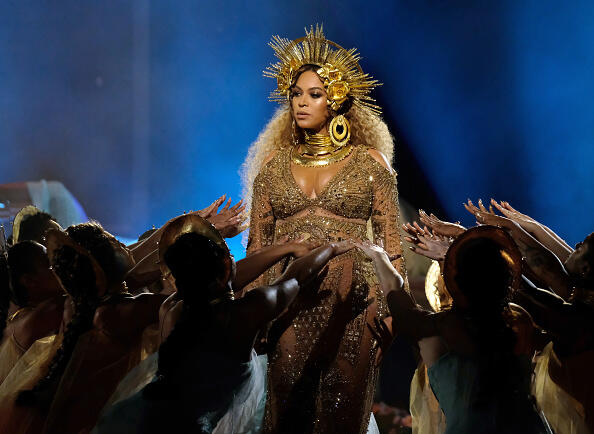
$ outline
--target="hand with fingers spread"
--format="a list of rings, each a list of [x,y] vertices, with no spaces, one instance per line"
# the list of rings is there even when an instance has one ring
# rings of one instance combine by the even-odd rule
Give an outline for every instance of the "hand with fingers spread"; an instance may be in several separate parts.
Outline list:
[[[434,260],[440,261],[444,260],[447,251],[452,242],[451,238],[432,233],[427,227],[421,228],[416,221],[413,224],[407,223],[403,226],[404,230],[412,236],[403,238],[414,246],[410,247],[412,251],[418,254]]]
[[[218,203],[207,218],[221,234],[225,238],[233,238],[247,228],[243,225],[247,218],[247,216],[243,213],[246,207],[241,199],[235,206],[231,206],[231,199],[229,199],[223,208],[219,212],[218,208],[222,204],[222,200],[219,204],[217,199],[209,208]]]
[[[286,248],[288,253],[297,258],[307,255],[310,251],[320,246],[322,243],[309,241],[307,237],[303,235],[296,240],[290,241],[288,236],[283,238],[279,240],[274,244],[277,246],[282,246]]]
[[[467,211],[474,215],[478,212],[489,213],[495,214],[493,209],[491,205],[488,210],[484,205],[481,198],[478,201],[478,207],[473,204],[472,200],[468,199],[463,205]]]
[[[551,229],[525,214],[522,213],[513,208],[508,202],[502,201],[498,202],[491,198],[491,204],[502,214],[515,222],[534,237],[541,243],[559,257],[560,261],[565,261],[574,250],[569,245]]]
[[[203,218],[208,219],[216,214],[218,209],[226,199],[226,195],[223,195],[217,199],[211,204],[207,207],[201,210],[197,211],[193,212]]]
[[[429,216],[424,210],[420,209],[419,211],[420,219],[421,223],[430,228],[433,232],[435,234],[447,237],[451,237],[455,238],[466,230],[466,228],[460,224],[460,222],[453,223],[444,221],[441,220],[432,213]]]

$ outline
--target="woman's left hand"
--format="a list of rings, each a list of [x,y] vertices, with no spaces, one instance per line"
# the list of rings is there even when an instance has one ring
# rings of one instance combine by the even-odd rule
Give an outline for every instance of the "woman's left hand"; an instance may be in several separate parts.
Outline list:
[[[405,240],[412,244],[411,250],[418,254],[434,260],[440,261],[444,260],[447,251],[452,242],[452,239],[432,233],[427,227],[421,228],[415,221],[413,224],[407,223],[403,225],[403,229],[411,235],[405,238]]]
[[[246,207],[241,200],[236,204],[230,208],[231,200],[230,198],[224,207],[218,212],[218,205],[216,208],[207,219],[211,222],[224,238],[230,238],[234,237],[245,230],[247,228],[244,224],[248,217],[243,213]]]

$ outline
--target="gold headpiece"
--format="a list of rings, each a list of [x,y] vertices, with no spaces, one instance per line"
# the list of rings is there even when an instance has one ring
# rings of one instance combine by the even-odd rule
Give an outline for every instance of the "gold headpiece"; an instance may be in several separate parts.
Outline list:
[[[226,253],[224,260],[225,270],[224,275],[220,278],[221,283],[226,284],[231,277],[232,271],[232,261],[229,249],[224,239],[213,225],[207,220],[195,214],[186,214],[178,217],[167,224],[161,236],[159,243],[159,256],[160,268],[163,276],[167,276],[172,273],[167,266],[164,259],[165,253],[169,247],[173,244],[183,235],[189,233],[195,233],[210,239]],[[210,301],[212,305],[222,301],[223,296]],[[233,299],[233,291],[224,295],[228,298]]]
[[[328,96],[328,104],[333,110],[338,111],[344,102],[350,97],[355,105],[367,108],[377,114],[381,114],[381,109],[370,96],[371,89],[382,85],[363,72],[359,64],[360,54],[353,48],[347,50],[324,37],[322,26],[316,25],[315,30],[312,25],[308,32],[306,28],[306,36],[292,41],[274,35],[269,45],[274,51],[279,61],[267,67],[264,72],[264,76],[277,79],[277,89],[270,94],[270,100],[282,103],[286,103],[290,95],[290,88],[294,84],[295,74],[303,65],[310,64],[319,66],[317,73],[324,81],[324,86]]]

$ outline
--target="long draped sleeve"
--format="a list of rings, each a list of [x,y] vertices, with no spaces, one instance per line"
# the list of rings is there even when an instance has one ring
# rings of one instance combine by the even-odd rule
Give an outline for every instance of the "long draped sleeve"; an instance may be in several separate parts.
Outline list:
[[[262,248],[273,244],[274,240],[275,221],[272,207],[270,201],[268,180],[267,179],[267,169],[265,166],[254,180],[250,218],[249,234],[246,253],[248,256]],[[268,283],[268,271],[261,275],[246,288],[248,290]]]
[[[379,163],[374,160],[373,169],[371,173],[373,189],[372,209],[371,218],[374,242],[383,248],[390,256],[397,255],[401,255],[399,259],[393,261],[393,264],[404,280],[404,286],[406,291],[410,293],[404,259],[400,231],[400,214],[397,185],[397,177],[396,172],[391,172]]]

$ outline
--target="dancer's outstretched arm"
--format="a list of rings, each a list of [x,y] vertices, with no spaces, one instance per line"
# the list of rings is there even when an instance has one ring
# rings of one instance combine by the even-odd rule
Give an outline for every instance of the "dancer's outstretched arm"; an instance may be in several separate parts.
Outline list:
[[[504,201],[498,202],[491,198],[491,204],[505,216],[519,224],[525,230],[535,237],[541,243],[550,250],[551,250],[563,263],[574,250],[560,237],[553,231],[545,225],[522,213],[513,208],[509,203]]]
[[[288,266],[287,270],[271,285],[257,288],[249,292],[241,299],[237,300],[237,307],[247,315],[251,324],[258,329],[268,322],[275,318],[287,308],[296,297],[300,289],[304,288],[315,279],[320,271],[332,258],[353,248],[353,244],[349,242],[337,242],[318,247],[306,255],[296,260]]]
[[[292,242],[286,242],[264,247],[236,263],[236,275],[233,284],[234,291],[239,291],[254,280],[269,268],[284,257],[291,255],[299,258],[309,253],[313,246],[300,239]]]
[[[437,334],[433,321],[430,320],[431,313],[419,309],[407,292],[404,290],[403,280],[401,276],[391,263],[391,259],[382,248],[369,242],[357,243],[357,245],[373,262],[377,276],[383,291],[386,295],[388,306],[393,317],[392,321],[395,331],[409,336],[416,340],[420,339],[427,336],[432,336]]]

